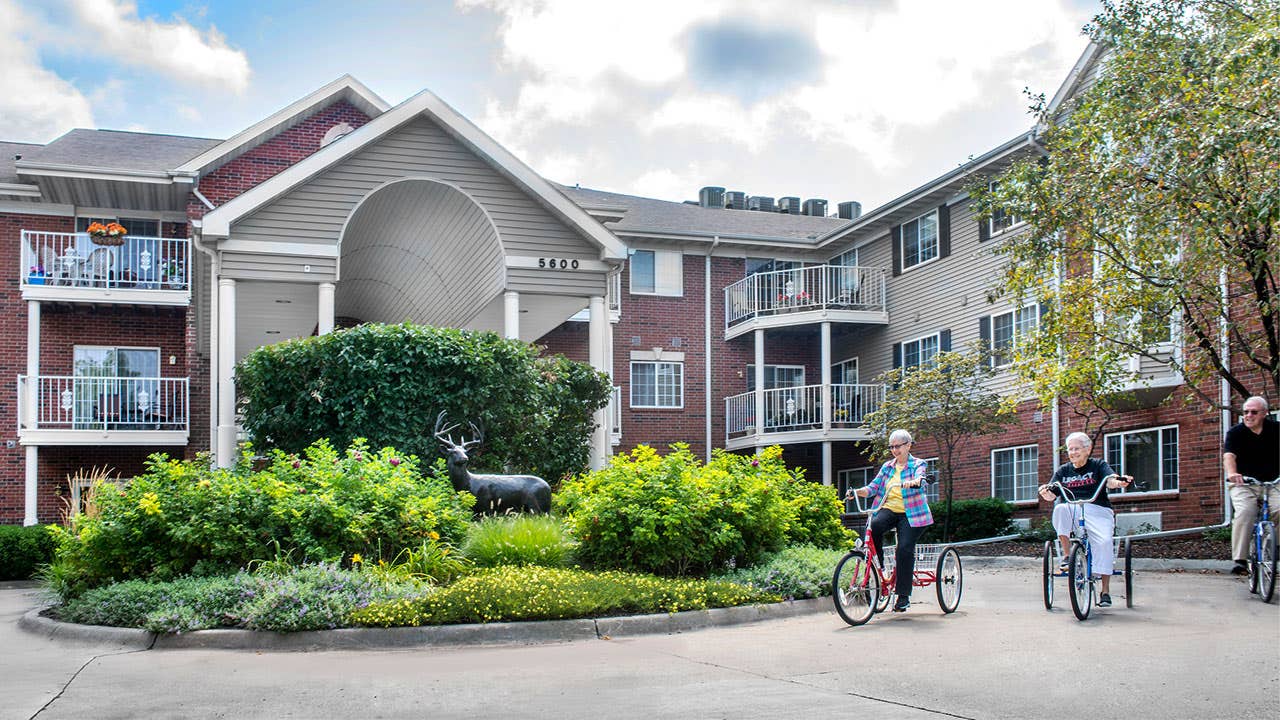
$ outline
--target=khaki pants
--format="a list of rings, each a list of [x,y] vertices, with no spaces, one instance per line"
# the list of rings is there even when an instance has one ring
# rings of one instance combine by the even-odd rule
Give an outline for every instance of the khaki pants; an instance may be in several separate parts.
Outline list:
[[[1261,495],[1262,487],[1238,484],[1229,484],[1229,492],[1235,516],[1232,525],[1232,560],[1246,560],[1249,556],[1249,548],[1252,541],[1252,526],[1257,521],[1258,507],[1258,499]],[[1269,491],[1269,501],[1272,521],[1275,521],[1280,510],[1280,486],[1270,486]]]

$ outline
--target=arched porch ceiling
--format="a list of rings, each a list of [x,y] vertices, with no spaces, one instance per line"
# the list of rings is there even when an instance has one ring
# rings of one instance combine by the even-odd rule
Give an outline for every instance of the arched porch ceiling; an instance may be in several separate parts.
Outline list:
[[[431,325],[467,328],[483,309],[500,302],[505,282],[505,258],[497,231],[483,209],[461,191],[445,183],[427,179],[408,179],[385,184],[365,198],[351,215],[340,241],[339,277],[335,294],[335,314],[375,322],[398,323],[406,320]]]

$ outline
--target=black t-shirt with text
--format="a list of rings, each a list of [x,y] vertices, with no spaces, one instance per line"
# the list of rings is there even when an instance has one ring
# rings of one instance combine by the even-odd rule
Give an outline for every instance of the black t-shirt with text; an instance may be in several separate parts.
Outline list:
[[[1265,482],[1275,479],[1280,473],[1280,424],[1270,418],[1264,418],[1261,434],[1255,434],[1242,423],[1237,424],[1229,429],[1225,437],[1223,451],[1233,453],[1236,457],[1237,472]]]
[[[1052,480],[1060,482],[1070,490],[1076,500],[1084,500],[1090,498],[1097,489],[1100,482],[1106,477],[1114,473],[1108,463],[1102,460],[1090,458],[1082,467],[1077,468],[1070,462],[1065,463],[1055,471]],[[1108,508],[1112,507],[1108,497],[1108,491],[1103,490],[1094,501],[1094,504]],[[1062,495],[1055,487],[1050,489],[1057,495]]]

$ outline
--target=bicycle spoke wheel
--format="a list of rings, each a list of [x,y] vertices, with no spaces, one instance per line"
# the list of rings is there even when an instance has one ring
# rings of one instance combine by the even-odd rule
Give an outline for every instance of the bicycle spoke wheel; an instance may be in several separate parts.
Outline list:
[[[1125,544],[1124,558],[1125,564],[1124,577],[1126,605],[1127,608],[1133,608],[1133,572],[1132,549],[1132,541],[1126,539]]]
[[[1045,543],[1043,554],[1042,579],[1043,600],[1046,610],[1052,610],[1054,589],[1054,576],[1057,571],[1055,557],[1054,541],[1050,540]]]
[[[873,614],[880,587],[878,574],[875,569],[867,560],[864,552],[855,550],[845,555],[837,564],[832,583],[833,598],[837,612],[844,621],[853,626],[861,625],[868,621]]]
[[[1275,593],[1277,566],[1277,538],[1274,524],[1267,522],[1263,531],[1262,556],[1259,560],[1259,592],[1264,603],[1270,603]]]
[[[942,552],[937,561],[935,586],[938,602],[943,612],[948,614],[953,612],[957,609],[962,593],[963,586],[962,567],[957,551],[953,548],[949,547]]]
[[[1258,559],[1258,547],[1261,534],[1256,525],[1250,538],[1247,556],[1247,561],[1249,577],[1249,592],[1252,594],[1257,594],[1259,590],[1259,574],[1260,567]]]
[[[1092,586],[1093,582],[1089,572],[1087,555],[1084,546],[1076,543],[1073,548],[1070,556],[1067,580],[1070,600],[1073,611],[1078,620],[1084,621],[1088,618],[1092,605]]]

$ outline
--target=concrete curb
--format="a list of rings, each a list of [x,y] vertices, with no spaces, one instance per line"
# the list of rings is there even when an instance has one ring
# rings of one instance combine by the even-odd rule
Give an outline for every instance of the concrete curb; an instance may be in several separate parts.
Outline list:
[[[832,609],[830,597],[825,597],[772,604],[609,618],[391,628],[345,628],[333,630],[283,633],[233,629],[219,629],[159,634],[140,629],[82,625],[57,621],[41,614],[46,608],[37,608],[26,613],[17,623],[22,630],[55,641],[106,644],[136,649],[216,649],[288,652],[322,650],[380,650],[401,648],[561,643],[652,634],[668,634],[789,617]]]

